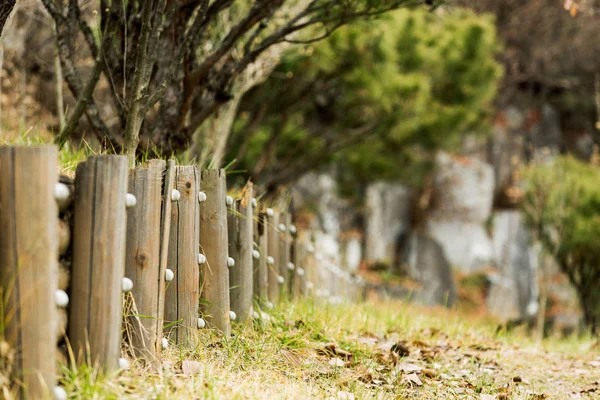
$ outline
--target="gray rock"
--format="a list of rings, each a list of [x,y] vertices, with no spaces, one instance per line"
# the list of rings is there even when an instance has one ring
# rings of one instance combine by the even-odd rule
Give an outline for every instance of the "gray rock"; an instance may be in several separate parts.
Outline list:
[[[416,297],[414,300],[427,305],[444,305],[449,307],[453,305],[456,299],[456,289],[450,264],[446,258],[443,248],[433,239],[425,234],[416,232],[411,234],[407,242],[406,255],[406,261],[409,268],[409,276],[422,284],[423,288],[415,293]]]
[[[491,284],[487,300],[488,308],[492,314],[503,320],[525,320],[534,317],[538,310],[538,274],[539,246],[533,245],[530,233],[524,223],[522,216],[519,211],[499,211],[493,218],[493,241],[496,265],[498,274],[491,276]]]
[[[405,234],[409,228],[409,220],[411,208],[411,191],[403,185],[379,182],[368,186],[366,197],[367,213],[365,259],[374,262],[393,263],[397,252],[397,243],[400,235]]]

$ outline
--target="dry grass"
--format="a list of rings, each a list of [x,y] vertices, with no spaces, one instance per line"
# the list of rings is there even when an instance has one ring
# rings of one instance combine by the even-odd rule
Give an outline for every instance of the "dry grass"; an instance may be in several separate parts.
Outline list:
[[[66,369],[62,383],[73,398],[233,399],[305,399],[309,398],[358,399],[382,398],[440,399],[567,398],[594,398],[600,394],[599,377],[594,374],[600,353],[591,338],[583,338],[535,343],[520,334],[495,334],[495,325],[489,321],[472,319],[459,312],[442,309],[426,309],[402,303],[384,303],[334,306],[303,302],[296,304],[287,304],[271,312],[271,321],[255,321],[252,326],[238,326],[231,338],[225,339],[208,330],[199,331],[201,345],[193,351],[183,351],[173,346],[167,350],[160,370],[149,370],[137,364],[113,377],[102,377],[89,368]]]

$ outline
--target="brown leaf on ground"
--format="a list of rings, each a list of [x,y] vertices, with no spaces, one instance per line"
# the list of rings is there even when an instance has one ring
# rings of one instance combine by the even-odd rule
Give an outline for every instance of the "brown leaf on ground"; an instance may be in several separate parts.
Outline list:
[[[421,370],[421,373],[425,376],[429,378],[435,378],[437,375],[437,371],[436,371],[432,369],[425,368]]]
[[[422,386],[423,384],[421,380],[419,378],[415,373],[410,373],[412,374],[405,375],[402,380],[410,386]]]
[[[328,361],[329,365],[330,365],[334,367],[345,367],[346,365],[346,364],[342,359],[335,357]]]
[[[193,361],[189,360],[183,360],[182,363],[182,370],[184,374],[190,376],[198,374],[203,371],[203,364],[200,362]]]
[[[417,365],[408,363],[401,363],[397,366],[398,370],[404,373],[407,373],[420,372],[423,368]]]
[[[410,353],[410,349],[407,344],[408,343],[404,340],[400,340],[402,341],[399,341],[391,347],[390,351],[397,354],[398,356],[403,357],[408,356]]]
[[[322,349],[317,349],[317,353],[321,355],[325,355],[331,357],[338,357],[344,359],[348,361],[352,360],[353,354],[347,351],[340,348],[334,343],[326,344]]]
[[[280,353],[283,359],[288,363],[296,367],[298,367],[302,366],[303,362],[302,358],[299,355],[292,351],[284,349],[280,349]]]

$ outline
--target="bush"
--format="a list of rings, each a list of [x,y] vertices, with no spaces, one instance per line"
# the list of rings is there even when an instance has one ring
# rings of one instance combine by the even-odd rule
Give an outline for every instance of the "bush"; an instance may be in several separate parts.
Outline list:
[[[547,251],[556,258],[558,263],[576,289],[583,309],[585,322],[596,335],[600,332],[600,168],[596,165],[584,163],[571,157],[560,157],[551,164],[530,166],[523,171],[525,181],[523,209],[529,223]]]

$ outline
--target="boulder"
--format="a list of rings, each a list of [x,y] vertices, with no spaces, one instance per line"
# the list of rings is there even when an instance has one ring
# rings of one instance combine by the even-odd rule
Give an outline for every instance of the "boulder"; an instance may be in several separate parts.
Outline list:
[[[452,306],[456,299],[456,287],[454,281],[450,264],[446,258],[444,251],[441,245],[432,238],[425,234],[418,232],[413,232],[408,238],[405,251],[409,276],[423,285],[422,289],[415,292],[414,300],[422,304]]]
[[[503,320],[525,320],[533,318],[538,310],[538,278],[539,246],[533,244],[530,233],[524,223],[522,215],[518,210],[498,211],[493,217],[493,236],[492,236],[497,274],[491,276],[491,284],[487,299],[488,308],[492,314]]]
[[[366,205],[367,209],[365,257],[366,261],[393,264],[397,253],[397,245],[399,237],[409,229],[409,222],[411,207],[412,191],[403,185],[383,182],[378,182],[368,186],[366,197]]]

